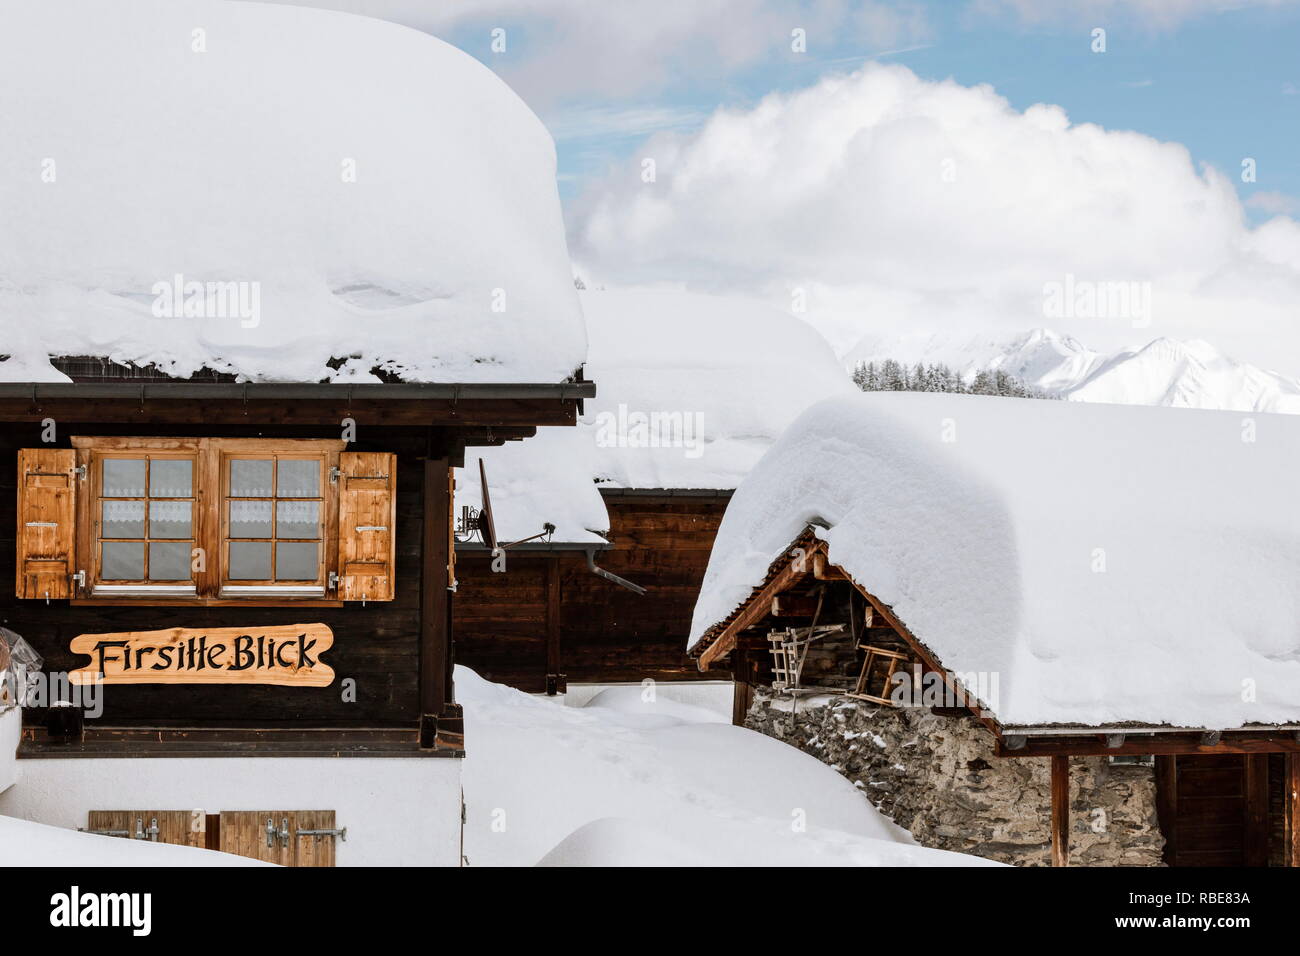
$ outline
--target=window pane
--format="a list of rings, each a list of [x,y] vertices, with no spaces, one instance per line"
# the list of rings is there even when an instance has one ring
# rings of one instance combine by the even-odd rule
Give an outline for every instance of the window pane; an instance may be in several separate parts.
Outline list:
[[[187,459],[163,459],[155,458],[150,460],[149,477],[149,493],[151,497],[178,498],[192,497],[192,474],[193,462]]]
[[[103,542],[102,547],[102,557],[101,578],[105,580],[116,580],[139,581],[144,579],[144,544],[131,542]]]
[[[272,518],[272,501],[229,501],[229,537],[268,538],[273,537]]]
[[[149,546],[149,580],[191,580],[191,542],[151,542]]]
[[[232,459],[230,463],[230,497],[273,497],[272,485],[273,463],[270,459]]]
[[[267,542],[231,542],[229,546],[229,564],[228,577],[233,580],[268,580],[271,576],[271,544]]]
[[[154,539],[174,539],[178,538],[189,539],[193,537],[192,528],[192,501],[149,501],[149,538]]]
[[[104,458],[102,464],[102,494],[106,497],[145,497],[145,479],[146,463],[144,459],[130,459]]]
[[[276,579],[280,581],[289,580],[317,580],[317,563],[318,545],[313,542],[278,542],[276,550]]]
[[[102,504],[101,538],[144,538],[144,513],[145,503],[141,501],[116,501],[104,500]]]
[[[315,497],[319,496],[320,476],[320,462],[316,460],[306,460],[282,459],[278,461],[277,474],[277,496],[290,498]]]
[[[276,538],[319,538],[319,501],[277,501],[276,506]]]

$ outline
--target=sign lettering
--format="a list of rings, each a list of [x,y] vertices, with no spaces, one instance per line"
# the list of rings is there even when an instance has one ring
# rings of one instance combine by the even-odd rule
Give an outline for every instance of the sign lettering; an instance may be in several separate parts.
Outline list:
[[[333,645],[333,634],[327,625],[316,623],[253,628],[237,627],[206,629],[175,628],[142,632],[78,635],[70,644],[71,651],[91,657],[90,664],[69,673],[69,679],[75,684],[200,683],[240,683],[322,687],[332,684],[335,672],[319,656]]]

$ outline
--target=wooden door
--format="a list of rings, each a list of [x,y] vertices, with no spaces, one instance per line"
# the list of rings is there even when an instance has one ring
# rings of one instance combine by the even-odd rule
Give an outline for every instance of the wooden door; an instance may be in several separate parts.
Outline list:
[[[206,846],[207,830],[207,817],[202,811],[160,810],[140,810],[136,811],[89,811],[87,830],[105,832],[131,839],[137,839],[136,833],[143,834],[143,839],[161,843],[192,846],[201,848]],[[158,832],[154,834],[149,832],[155,825]]]
[[[225,811],[220,814],[220,841],[218,847],[221,851],[286,866],[331,867],[335,865],[335,838],[331,836],[298,835],[299,830],[333,829],[335,825],[335,811],[275,811]]]
[[[1267,866],[1270,840],[1268,754],[1171,755],[1157,758],[1157,788],[1161,827],[1166,840],[1165,859],[1170,866]]]

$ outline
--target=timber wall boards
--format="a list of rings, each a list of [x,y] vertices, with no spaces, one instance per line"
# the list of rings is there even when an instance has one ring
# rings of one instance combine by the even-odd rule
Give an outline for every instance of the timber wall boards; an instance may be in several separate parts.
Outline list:
[[[607,497],[613,547],[597,554],[597,564],[650,590],[641,596],[590,573],[583,552],[508,553],[506,573],[492,573],[487,554],[460,550],[457,557],[458,590],[452,608],[457,660],[488,678],[534,694],[547,691],[547,676],[555,667],[572,682],[674,681],[725,678],[722,672],[702,673],[684,653],[692,614],[727,498],[645,494]]]
[[[397,454],[395,599],[390,602],[323,607],[149,606],[71,605],[66,601],[20,600],[13,596],[18,448],[40,446],[40,430],[37,424],[21,424],[0,431],[0,579],[10,583],[0,593],[0,624],[22,635],[44,657],[46,671],[70,671],[88,662],[68,649],[72,639],[82,633],[112,633],[169,628],[256,627],[320,622],[332,629],[335,643],[324,659],[337,675],[329,687],[286,687],[270,685],[171,684],[114,685],[104,688],[103,724],[211,722],[304,722],[361,726],[413,725],[420,713],[419,693],[423,471],[427,442],[409,429],[366,428],[357,450],[382,450]],[[59,423],[59,436],[140,433],[143,429]],[[187,426],[144,428],[145,435],[197,433],[227,435],[245,434],[247,430]],[[355,681],[355,703],[344,699],[340,682],[348,677]],[[322,429],[298,429],[280,437],[321,437]],[[28,724],[42,723],[42,714],[29,711]]]
[[[1283,786],[1283,754],[1222,754],[1157,756],[1158,803],[1161,827],[1166,839],[1165,862],[1172,866],[1252,866],[1285,865]]]

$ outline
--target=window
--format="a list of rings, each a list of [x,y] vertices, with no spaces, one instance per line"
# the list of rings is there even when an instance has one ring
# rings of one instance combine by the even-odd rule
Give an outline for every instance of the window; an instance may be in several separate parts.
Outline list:
[[[141,439],[73,437],[73,449],[24,449],[20,454],[19,510],[26,520],[20,523],[18,597],[99,601],[206,603],[393,600],[396,459],[392,454],[346,452],[342,441],[250,439]]]
[[[323,515],[326,502],[321,484],[329,455],[276,454],[254,457],[246,450],[222,456],[223,504],[222,542],[225,572],[222,589],[223,594],[301,593],[305,595],[323,595],[326,589]]]
[[[147,593],[183,595],[195,593],[192,567],[195,548],[194,481],[194,455],[174,453],[137,454],[132,451],[99,455],[94,483],[96,507],[97,590],[101,593]]]

